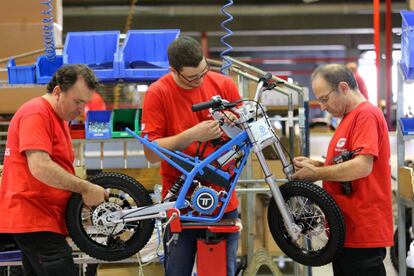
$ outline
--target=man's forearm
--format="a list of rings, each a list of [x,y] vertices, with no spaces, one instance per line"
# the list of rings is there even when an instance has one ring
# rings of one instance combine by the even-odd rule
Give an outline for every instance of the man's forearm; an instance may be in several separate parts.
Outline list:
[[[193,141],[193,139],[188,134],[188,130],[185,131],[179,134],[169,137],[160,138],[155,141],[161,146],[170,150],[183,150],[189,146]]]
[[[183,150],[189,146],[193,141],[187,131],[185,131],[181,133],[173,136],[156,139],[155,141],[158,145],[170,150],[174,151],[177,150]],[[150,163],[158,162],[162,160],[162,158],[160,157],[155,153],[151,150],[147,148],[145,148],[145,155],[148,161],[152,162]]]
[[[371,172],[372,168],[372,157],[366,156],[359,156],[354,159],[338,164],[327,166],[317,167],[317,178],[319,179],[331,181],[350,181],[361,178],[366,177]]]
[[[41,164],[37,164],[31,167],[30,169],[34,177],[47,185],[57,188],[69,191],[78,193],[82,193],[86,191],[88,187],[89,182],[77,177],[66,171],[56,163],[51,159]]]

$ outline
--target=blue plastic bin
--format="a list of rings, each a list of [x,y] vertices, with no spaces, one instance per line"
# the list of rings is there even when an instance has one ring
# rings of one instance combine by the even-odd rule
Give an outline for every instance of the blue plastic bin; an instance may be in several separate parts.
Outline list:
[[[95,32],[71,32],[67,33],[63,54],[63,64],[86,64],[90,66],[101,81],[109,81],[119,78],[119,66],[118,62],[119,48],[119,41],[120,31],[97,31]]]
[[[22,258],[21,251],[19,250],[15,250],[13,251],[8,251],[0,252],[0,262],[16,261],[20,261]]]
[[[414,11],[403,10],[400,13],[402,17],[402,24],[401,47],[401,66],[404,72],[406,79],[414,79]]]
[[[52,61],[47,60],[46,56],[39,56],[36,61],[35,65],[36,69],[36,83],[41,84],[48,84],[51,79],[53,75],[63,64],[63,57],[60,55],[56,55],[55,59],[56,60]]]
[[[85,135],[86,139],[108,139],[112,137],[110,121],[111,117],[112,110],[91,110],[87,112],[85,123]]]
[[[157,30],[134,30],[128,31],[120,52],[119,60],[121,77],[127,80],[155,80],[169,72],[169,66],[167,53],[167,49],[170,43],[179,36],[181,30],[175,29],[161,29]]]
[[[414,118],[400,118],[400,124],[403,135],[414,135]]]
[[[16,65],[14,58],[10,59],[7,65],[8,73],[8,78],[9,84],[35,84],[35,66],[33,65],[16,66]]]

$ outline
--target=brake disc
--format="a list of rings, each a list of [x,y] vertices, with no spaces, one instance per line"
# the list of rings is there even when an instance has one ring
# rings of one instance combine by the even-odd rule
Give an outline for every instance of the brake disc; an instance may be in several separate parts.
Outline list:
[[[123,209],[117,204],[109,202],[105,202],[96,207],[93,212],[92,217],[93,226],[99,233],[107,235],[115,235],[121,232],[124,228],[126,222],[113,224],[112,221],[119,219],[119,215]]]

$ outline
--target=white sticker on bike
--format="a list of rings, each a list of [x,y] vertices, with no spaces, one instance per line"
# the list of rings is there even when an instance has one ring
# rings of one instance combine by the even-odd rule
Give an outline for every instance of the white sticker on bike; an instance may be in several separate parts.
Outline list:
[[[269,130],[269,126],[266,121],[265,118],[261,118],[261,119],[257,121],[250,124],[253,136],[254,136],[255,140],[261,143],[266,140],[272,137],[273,135],[273,133]]]

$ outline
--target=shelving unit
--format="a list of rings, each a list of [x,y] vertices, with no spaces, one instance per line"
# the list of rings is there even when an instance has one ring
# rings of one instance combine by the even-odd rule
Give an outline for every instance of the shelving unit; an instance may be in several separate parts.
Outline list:
[[[406,235],[405,231],[406,229],[405,224],[406,220],[405,215],[406,208],[414,208],[414,199],[412,196],[412,188],[408,196],[400,187],[404,183],[401,183],[402,179],[401,169],[404,165],[405,157],[405,145],[407,141],[414,139],[414,135],[403,135],[399,118],[404,117],[404,84],[414,83],[414,79],[408,79],[405,75],[400,63],[398,65],[398,92],[397,96],[398,100],[397,105],[397,152],[398,174],[398,193],[397,197],[398,201],[398,237],[399,275],[403,276],[407,275],[406,256],[407,249],[406,246]],[[412,213],[413,217],[414,219],[414,213]]]

